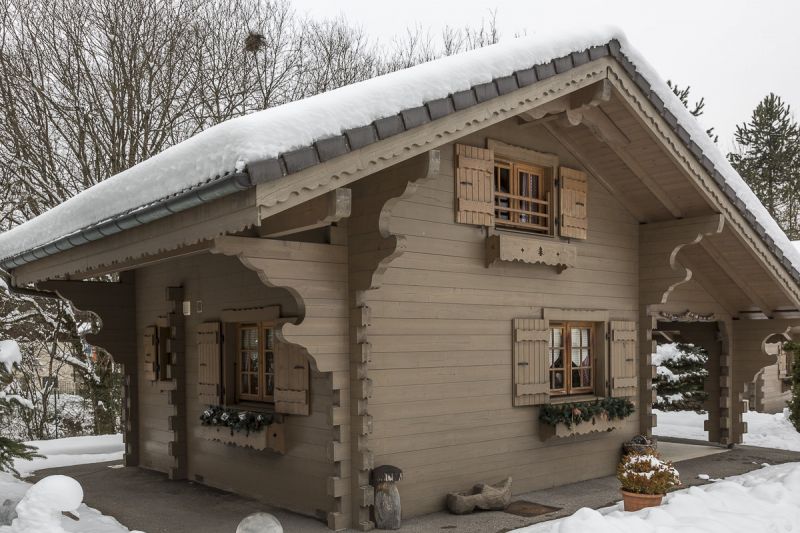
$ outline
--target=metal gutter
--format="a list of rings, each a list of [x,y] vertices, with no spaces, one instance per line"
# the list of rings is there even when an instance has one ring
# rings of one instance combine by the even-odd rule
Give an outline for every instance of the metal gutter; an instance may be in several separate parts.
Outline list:
[[[23,265],[70,249],[168,216],[252,187],[257,184],[248,172],[244,171],[225,175],[219,178],[170,197],[165,198],[138,209],[98,223],[21,254],[0,261],[0,268],[6,271]]]

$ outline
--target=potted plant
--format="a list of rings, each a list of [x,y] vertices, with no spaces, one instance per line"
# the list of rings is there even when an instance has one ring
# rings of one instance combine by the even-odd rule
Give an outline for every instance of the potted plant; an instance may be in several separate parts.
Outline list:
[[[621,490],[623,497],[625,511],[637,511],[641,509],[660,505],[663,498],[667,491],[680,485],[679,473],[673,466],[671,462],[662,460],[656,452],[633,452],[624,456],[617,469],[617,477],[622,486]]]

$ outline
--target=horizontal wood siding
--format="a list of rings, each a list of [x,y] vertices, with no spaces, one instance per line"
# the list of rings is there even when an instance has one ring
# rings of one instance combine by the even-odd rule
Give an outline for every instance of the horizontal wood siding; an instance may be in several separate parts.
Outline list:
[[[197,435],[200,414],[204,406],[198,396],[199,365],[195,334],[200,322],[219,320],[221,310],[280,305],[283,313],[289,316],[296,313],[294,301],[285,290],[266,287],[254,272],[247,269],[234,257],[203,254],[158,264],[137,271],[137,326],[140,331],[167,312],[168,304],[165,299],[165,287],[183,285],[185,298],[192,302],[193,313],[186,317],[188,476],[191,480],[259,499],[275,505],[322,518],[332,505],[332,499],[327,494],[326,484],[333,471],[333,463],[327,459],[328,444],[331,439],[331,427],[328,414],[331,408],[331,375],[311,371],[311,416],[286,415],[286,455],[237,447],[201,439]],[[140,381],[141,462],[144,467],[166,472],[171,465],[169,442],[174,437],[168,421],[175,409],[167,404],[171,383]],[[197,300],[203,300],[203,313],[195,314]]]
[[[608,310],[610,318],[635,321],[638,315],[638,223],[591,175],[588,181],[589,215],[587,240],[573,241],[578,251],[577,266],[559,274],[554,267],[513,262],[485,268],[486,228],[454,223],[454,148],[443,145],[440,175],[420,185],[416,193],[394,206],[388,228],[392,234],[405,236],[405,250],[387,269],[379,289],[367,292],[370,320],[366,331],[371,347],[369,374],[373,387],[368,409],[374,424],[368,443],[375,457],[375,465],[392,464],[404,470],[404,478],[399,484],[405,517],[442,509],[446,492],[467,489],[477,482],[494,482],[511,475],[515,494],[613,473],[620,455],[620,444],[637,432],[638,420],[634,416],[614,432],[542,441],[538,433],[538,406],[512,406],[512,324],[514,318],[541,318],[542,307]],[[563,163],[575,168],[581,167],[545,133],[506,124],[458,142],[483,147],[487,137],[545,152],[556,152]],[[355,187],[368,187],[370,183],[393,188],[403,176],[380,175]],[[351,231],[350,247],[375,250],[375,241],[361,243]]]

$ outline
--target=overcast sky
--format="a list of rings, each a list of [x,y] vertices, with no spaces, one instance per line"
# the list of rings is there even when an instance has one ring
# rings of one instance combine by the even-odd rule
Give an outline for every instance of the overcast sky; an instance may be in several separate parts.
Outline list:
[[[691,85],[693,97],[705,96],[706,102],[703,124],[716,127],[721,148],[726,151],[730,149],[736,124],[746,121],[759,101],[770,92],[775,92],[794,108],[800,108],[800,0],[704,0],[660,2],[616,0],[596,1],[578,0],[330,0],[292,0],[298,11],[320,17],[342,15],[377,37],[389,40],[409,26],[421,24],[437,30],[443,26],[479,25],[481,17],[488,17],[491,10],[497,9],[497,18],[502,40],[523,32],[531,34],[544,25],[562,27],[567,32],[597,24],[612,24],[621,28],[633,44],[659,72],[664,79],[671,79],[682,85]]]

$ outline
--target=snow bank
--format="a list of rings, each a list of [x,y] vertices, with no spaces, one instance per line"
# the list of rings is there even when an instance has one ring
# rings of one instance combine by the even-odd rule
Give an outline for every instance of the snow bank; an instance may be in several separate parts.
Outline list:
[[[788,409],[782,413],[774,414],[768,414],[751,411],[744,414],[744,420],[747,424],[748,431],[744,436],[744,445],[781,449],[793,451],[800,451],[800,434],[794,428],[788,419]],[[657,426],[653,429],[653,433],[658,436],[667,436],[697,440],[708,440],[708,434],[703,428],[703,422],[707,419],[707,415],[688,411],[673,411],[669,412],[654,410],[657,415]]]
[[[0,472],[0,501],[7,499],[21,501],[16,510],[19,516],[12,526],[0,526],[0,533],[126,533],[130,531],[112,517],[106,516],[82,503],[83,491],[80,485],[74,479],[64,476],[50,476],[33,485],[16,479],[9,474]],[[78,522],[61,515],[61,511],[69,511],[80,518]]]
[[[515,533],[659,533],[681,531],[696,533],[751,533],[763,531],[790,533],[800,533],[800,500],[797,496],[800,491],[800,463],[790,463],[782,465],[773,466],[711,484],[675,492],[666,496],[663,506],[631,513],[622,511],[620,505],[599,511],[586,508],[581,509],[569,517],[516,530]]]
[[[16,459],[14,465],[22,477],[26,477],[39,470],[59,467],[121,460],[124,452],[124,445],[121,434],[114,435],[87,436],[38,441],[30,441],[25,443],[38,448],[38,452],[45,456],[44,458],[36,458],[30,461]]]
[[[22,360],[20,348],[15,340],[0,340],[0,364],[3,364],[8,372],[11,372],[14,364],[19,364]]]
[[[219,124],[89,189],[34,219],[0,236],[0,257],[8,257],[54,241],[96,223],[136,209],[242,167],[245,163],[269,158],[376,120],[471,87],[559,57],[618,39],[623,53],[630,59],[669,109],[711,160],[795,267],[800,270],[800,254],[708,136],[704,129],[682,104],[656,72],[629,43],[622,32],[616,28],[599,26],[591,28],[554,28],[539,31],[533,36],[516,39],[420,65],[281,106],[265,110]]]

